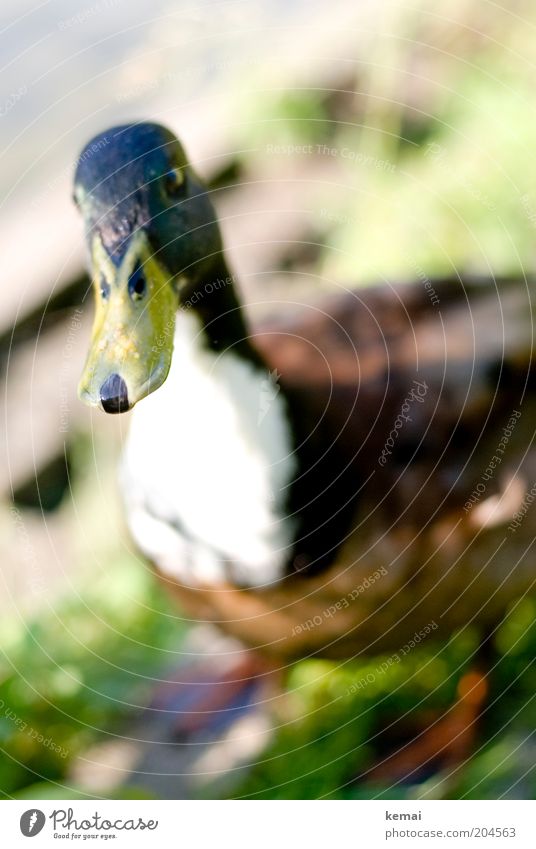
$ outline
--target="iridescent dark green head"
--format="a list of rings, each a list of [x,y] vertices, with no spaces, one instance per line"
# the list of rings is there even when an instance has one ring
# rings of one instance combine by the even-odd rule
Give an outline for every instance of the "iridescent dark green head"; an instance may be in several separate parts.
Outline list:
[[[200,280],[209,278],[221,255],[221,241],[216,216],[205,187],[188,162],[183,148],[171,132],[156,123],[141,123],[115,127],[93,138],[80,155],[74,181],[74,197],[84,221],[91,273],[96,297],[96,310],[91,347],[79,388],[80,399],[107,412],[123,412],[161,385],[167,376],[171,361],[176,310]]]

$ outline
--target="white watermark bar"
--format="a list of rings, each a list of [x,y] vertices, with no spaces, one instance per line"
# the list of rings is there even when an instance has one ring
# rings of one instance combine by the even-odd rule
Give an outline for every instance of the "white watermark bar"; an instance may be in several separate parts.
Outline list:
[[[532,849],[536,844],[534,825],[536,801],[360,801],[260,801],[250,800],[228,801],[94,801],[5,800],[0,807],[0,823],[5,847],[28,846],[29,838],[35,837],[35,846],[56,846],[69,843],[123,846],[164,847],[186,846],[198,849],[258,849],[295,846],[319,849],[330,847],[365,847],[371,849],[382,846],[433,847],[460,847],[487,846]]]

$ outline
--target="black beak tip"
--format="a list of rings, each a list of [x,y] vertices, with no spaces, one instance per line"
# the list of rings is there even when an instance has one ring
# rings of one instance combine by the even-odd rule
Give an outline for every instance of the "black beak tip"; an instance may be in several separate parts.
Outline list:
[[[101,387],[100,392],[100,398],[102,407],[105,412],[113,414],[122,413],[129,410],[129,404],[127,387],[123,379],[118,374],[114,373],[108,377]]]

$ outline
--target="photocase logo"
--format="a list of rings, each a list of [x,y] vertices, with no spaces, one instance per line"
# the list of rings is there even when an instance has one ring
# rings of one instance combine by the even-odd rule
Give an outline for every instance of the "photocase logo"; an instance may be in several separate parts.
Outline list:
[[[20,828],[23,835],[27,837],[32,837],[38,834],[44,827],[46,819],[45,815],[41,810],[35,809],[30,809],[23,813],[20,819]]]

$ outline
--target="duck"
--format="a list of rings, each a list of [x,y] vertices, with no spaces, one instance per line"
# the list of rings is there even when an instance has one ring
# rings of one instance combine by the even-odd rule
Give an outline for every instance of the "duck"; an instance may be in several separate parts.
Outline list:
[[[172,131],[156,123],[137,122],[110,128],[90,140],[77,160],[73,196],[83,222],[96,309],[90,347],[78,390],[81,401],[108,414],[131,413],[119,474],[126,520],[134,542],[188,617],[212,624],[266,661],[284,668],[297,659],[317,657],[340,660],[395,651],[415,639],[447,639],[458,630],[475,624],[486,642],[511,604],[534,586],[535,516],[530,494],[536,478],[532,302],[534,279],[529,275],[502,276],[459,273],[432,279],[420,268],[414,280],[339,287],[252,322],[248,319],[222,238],[212,196]]]

